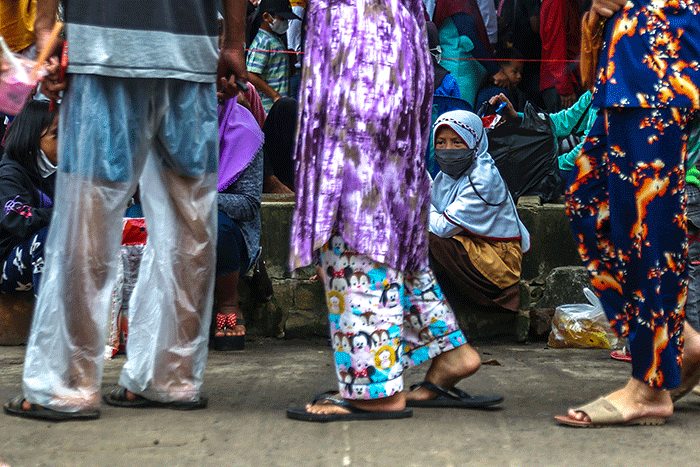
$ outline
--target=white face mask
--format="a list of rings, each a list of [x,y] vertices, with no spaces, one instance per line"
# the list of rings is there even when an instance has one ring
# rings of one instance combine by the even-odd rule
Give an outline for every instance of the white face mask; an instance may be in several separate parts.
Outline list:
[[[277,17],[273,21],[270,25],[271,30],[278,35],[282,35],[286,33],[288,29],[288,20]]]
[[[50,161],[46,155],[43,150],[39,149],[39,153],[37,157],[37,165],[40,173],[43,178],[46,178],[51,175],[56,171],[56,166]]]

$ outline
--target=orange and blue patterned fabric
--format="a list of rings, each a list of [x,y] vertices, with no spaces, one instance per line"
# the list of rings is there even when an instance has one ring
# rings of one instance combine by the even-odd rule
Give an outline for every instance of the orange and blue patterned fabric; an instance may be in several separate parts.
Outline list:
[[[700,106],[700,6],[694,2],[681,0],[651,1],[632,0],[605,23],[606,42],[601,54],[593,102],[600,109],[572,171],[567,192],[567,209],[580,254],[587,267],[592,284],[617,336],[629,338],[633,377],[653,387],[671,389],[680,384],[683,331],[688,282],[685,266],[687,260],[685,166],[690,121]]]
[[[605,34],[606,41],[602,51],[593,103],[594,107],[641,107],[645,108],[676,107],[700,108],[700,92],[698,86],[700,82],[700,3],[688,0],[646,1],[642,0],[630,0],[623,9],[606,21]]]
[[[686,109],[631,109],[608,109],[601,111],[584,144],[582,153],[576,161],[567,195],[567,208],[575,238],[579,241],[579,252],[589,271],[589,276],[614,331],[619,337],[629,337],[633,377],[655,387],[673,388],[680,384],[680,361],[682,353],[682,334],[687,288],[687,274],[685,268],[687,249],[685,205],[685,175],[684,160],[687,137],[686,122],[693,112]]]

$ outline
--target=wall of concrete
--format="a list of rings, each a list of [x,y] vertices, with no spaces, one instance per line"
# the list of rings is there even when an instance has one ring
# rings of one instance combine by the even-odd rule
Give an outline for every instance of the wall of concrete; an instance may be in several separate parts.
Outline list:
[[[521,313],[496,312],[480,315],[457,315],[461,325],[471,340],[499,338],[521,341],[527,339],[546,339],[548,322],[559,304],[584,302],[582,289],[588,281],[571,234],[564,205],[540,205],[537,198],[522,198],[518,207],[519,215],[531,234],[531,250],[524,255],[521,288]],[[240,287],[243,311],[248,321],[249,332],[253,335],[300,338],[327,335],[327,320],[324,294],[321,283],[311,278],[317,273],[314,265],[291,272],[288,266],[290,224],[294,207],[294,197],[283,195],[264,195],[262,211],[262,239],[263,257],[274,288],[274,297],[269,303],[257,303],[251,298],[249,277],[241,278]],[[14,345],[25,342],[33,302],[31,293],[18,297],[0,296],[0,345]]]
[[[588,282],[569,227],[564,204],[541,205],[538,198],[521,198],[518,207],[518,213],[531,234],[531,250],[524,256],[521,289],[521,312],[517,314],[502,312],[487,313],[482,316],[458,316],[461,325],[470,339],[503,338],[513,340],[544,339],[542,328],[547,316],[551,317],[557,304],[583,302],[582,283]],[[323,288],[320,283],[309,279],[316,274],[315,267],[302,268],[293,275],[287,265],[289,250],[289,229],[294,206],[293,197],[281,195],[264,195],[262,212],[263,234],[262,245],[264,259],[275,290],[275,303],[263,305],[267,310],[258,311],[262,306],[253,306],[249,312],[255,316],[262,316],[273,309],[281,321],[267,320],[265,326],[256,326],[257,331],[266,335],[283,335],[294,337],[303,337],[312,334],[327,336],[327,321]],[[567,270],[573,268],[570,274],[557,272],[562,268]],[[535,320],[530,318],[531,310],[538,310],[532,314],[540,317]],[[550,297],[548,301],[543,301],[543,297]]]

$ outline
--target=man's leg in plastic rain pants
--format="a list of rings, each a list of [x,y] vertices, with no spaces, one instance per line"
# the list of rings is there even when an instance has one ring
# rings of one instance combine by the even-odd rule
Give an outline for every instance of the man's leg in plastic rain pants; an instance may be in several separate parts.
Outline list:
[[[216,217],[216,165],[218,160],[216,99],[214,85],[186,84],[169,82],[158,101],[168,103],[159,112],[152,150],[157,156],[148,158],[141,180],[140,192],[148,233],[148,239],[130,307],[127,359],[119,381],[120,386],[147,399],[162,402],[198,402],[207,358],[215,267]],[[189,108],[181,104],[195,102]]]
[[[98,407],[105,348],[107,315],[113,289],[122,229],[122,217],[128,200],[132,194],[143,165],[143,158],[137,158],[142,139],[129,137],[129,132],[119,131],[118,125],[141,124],[145,112],[137,114],[133,111],[129,94],[116,95],[125,88],[115,85],[120,81],[97,76],[73,75],[60,109],[59,132],[59,159],[54,210],[45,249],[45,267],[41,290],[37,298],[25,360],[23,383],[24,398],[29,402],[62,412],[77,412]]]

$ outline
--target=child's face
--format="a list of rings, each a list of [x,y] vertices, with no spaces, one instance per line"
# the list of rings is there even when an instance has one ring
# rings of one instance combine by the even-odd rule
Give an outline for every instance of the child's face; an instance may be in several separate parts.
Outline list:
[[[437,149],[461,149],[468,148],[466,144],[458,134],[451,128],[447,126],[443,126],[438,129],[435,136],[434,147]]]
[[[522,79],[523,63],[524,62],[512,61],[504,65],[501,69],[505,75],[509,82],[511,87],[516,87]]]
[[[40,147],[50,161],[55,165],[57,164],[57,147],[58,125],[58,116],[56,116],[50,125],[42,134],[40,140]]]

